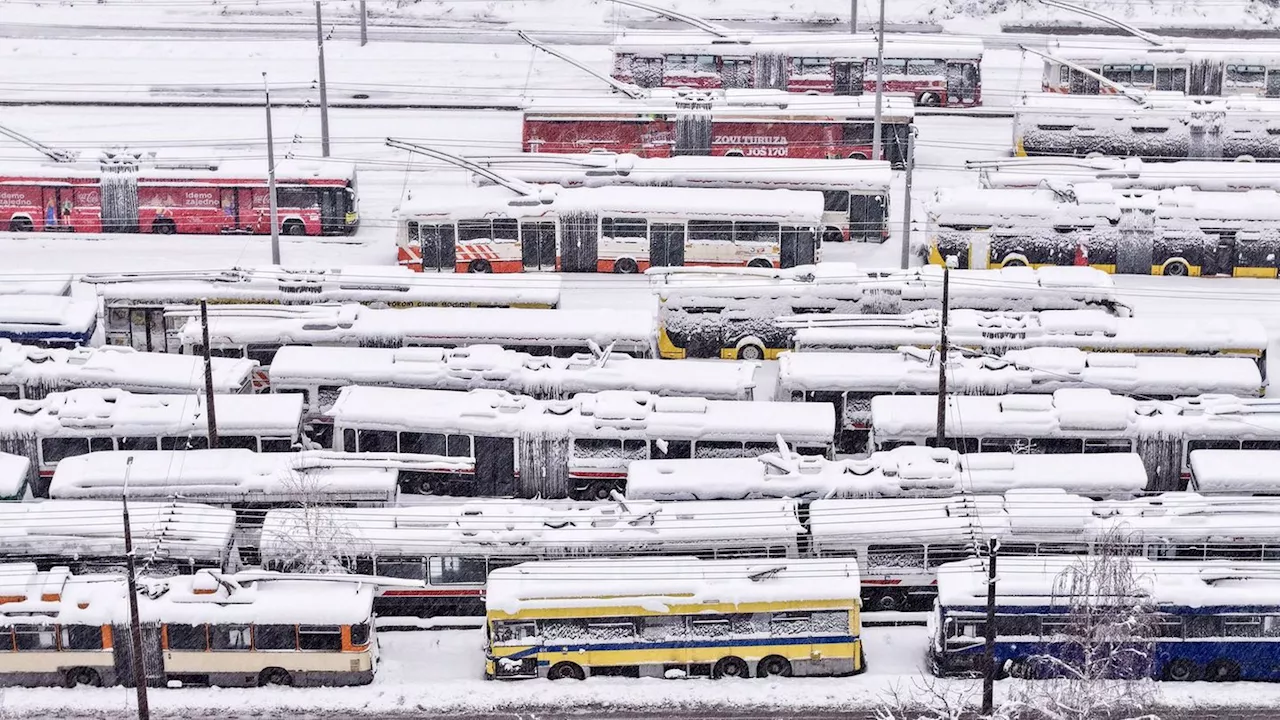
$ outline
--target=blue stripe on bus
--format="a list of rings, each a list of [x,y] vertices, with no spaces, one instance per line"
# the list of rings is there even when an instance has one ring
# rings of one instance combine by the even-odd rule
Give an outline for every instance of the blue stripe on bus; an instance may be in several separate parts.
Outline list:
[[[777,645],[793,645],[850,643],[858,641],[859,637],[852,635],[837,635],[835,636],[731,639],[722,640],[641,642],[538,646],[500,657],[519,659],[543,652],[614,651],[659,649],[685,649]]]

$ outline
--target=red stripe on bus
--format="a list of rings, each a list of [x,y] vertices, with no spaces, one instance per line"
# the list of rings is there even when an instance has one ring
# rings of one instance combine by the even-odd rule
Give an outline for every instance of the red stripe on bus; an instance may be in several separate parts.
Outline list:
[[[416,589],[410,590],[387,590],[382,593],[383,597],[444,597],[448,596],[469,597],[481,597],[485,594],[483,588],[475,589],[445,590]]]

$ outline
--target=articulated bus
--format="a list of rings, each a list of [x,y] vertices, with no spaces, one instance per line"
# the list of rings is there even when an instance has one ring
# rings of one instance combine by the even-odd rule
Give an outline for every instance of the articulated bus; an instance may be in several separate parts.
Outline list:
[[[1169,681],[1275,681],[1280,678],[1277,637],[1280,633],[1280,578],[1277,564],[1226,560],[1170,562],[1131,558],[1131,569],[1139,597],[1119,597],[1110,606],[1091,593],[1092,614],[1114,612],[1117,618],[1135,618],[1126,629],[1118,621],[1095,631],[1107,632],[1108,641],[1133,650],[1132,654],[1110,653],[1091,670],[1118,679],[1148,678]],[[1070,596],[1060,591],[1065,572],[1088,572],[1090,566],[1076,557],[1000,558],[999,574],[1016,581],[996,584],[995,666],[1005,675],[1029,679],[1063,677],[1063,668],[1079,668],[1080,656],[1067,654],[1080,647],[1080,630]],[[938,602],[929,621],[933,636],[929,650],[930,665],[935,675],[977,677],[983,670],[987,619],[988,573],[985,561],[974,559],[944,565],[938,569]],[[1110,631],[1139,628],[1126,636]]]
[[[770,677],[851,675],[865,671],[858,601],[860,586],[856,564],[835,560],[706,560],[680,557],[612,560],[569,560],[526,563],[493,571],[488,582],[486,638],[486,678],[494,679],[548,678],[582,680],[589,676],[660,677]]]
[[[1280,190],[1280,168],[1268,163],[1256,163],[1243,159],[1233,162],[1211,160],[1145,161],[1139,158],[1092,157],[1017,157],[967,162],[966,167],[979,170],[980,185],[989,189],[1034,188],[1056,184],[1103,182],[1118,190],[1164,190],[1184,187],[1206,192],[1225,192],[1255,190]]]
[[[1257,39],[1233,45],[1180,42],[1176,45],[1153,46],[1136,40],[1127,46],[1095,43],[1079,43],[1068,40],[1055,42],[1051,51],[1055,57],[1085,68],[1117,84],[1142,90],[1169,91],[1198,96],[1257,95],[1273,98],[1280,97],[1280,46],[1264,41],[1259,48]],[[1042,88],[1045,93],[1080,95],[1114,94],[1115,89],[1056,59],[1044,59]]]
[[[108,387],[138,393],[194,394],[205,392],[204,361],[196,357],[136,351],[131,347],[109,346],[94,348],[46,349],[0,339],[0,397],[12,399],[40,399],[53,392],[92,387]],[[218,358],[211,362],[213,391],[220,394],[250,393],[257,362],[251,360]]]
[[[616,186],[557,189],[550,185],[537,189],[538,197],[517,194],[504,187],[438,189],[404,201],[397,216],[397,245],[400,264],[412,270],[469,273],[511,273],[541,271],[636,273],[651,267],[694,265],[766,267],[790,267],[815,263],[819,260],[824,198],[814,191]]]
[[[852,96],[875,93],[878,72],[875,35],[798,34],[718,38],[702,33],[633,33],[620,36],[613,44],[613,78],[642,87],[749,88],[772,88],[795,93],[818,93]],[[927,107],[971,107],[981,104],[980,65],[984,48],[980,39],[925,35],[892,34],[885,37],[883,83],[886,92],[911,94],[916,105]]]
[[[644,99],[590,96],[533,103],[523,113],[523,151],[533,153],[579,153],[606,151],[656,157],[719,155],[753,157],[883,159],[898,168],[905,167],[907,142],[915,114],[910,100],[892,95],[882,98],[882,158],[873,158],[875,105],[872,97],[824,97],[765,90],[730,90],[713,92],[655,89]]]
[[[780,189],[821,192],[824,196],[822,242],[859,241],[883,242],[889,238],[889,198],[892,175],[889,163],[880,161],[790,158],[702,156],[694,157],[641,158],[631,154],[601,152],[576,155],[528,154],[470,159],[498,171],[504,176],[532,183],[560,185],[564,187],[637,186],[665,186],[685,188]],[[476,174],[475,181],[485,185],[486,179]]]
[[[1020,393],[1051,393],[1064,388],[1103,388],[1119,395],[1151,399],[1169,399],[1209,393],[1261,397],[1267,390],[1258,367],[1252,359],[1237,357],[1154,357],[1128,353],[1086,352],[1077,348],[1042,347],[1011,351],[999,356],[975,357],[958,351],[948,355],[946,372],[948,392],[970,395]],[[842,453],[860,453],[866,445],[873,396],[935,394],[938,388],[937,350],[908,346],[893,352],[790,352],[780,355],[775,400],[834,403],[838,420],[836,450]]]
[[[553,276],[536,277],[508,276],[486,278],[481,282],[465,278],[425,279],[402,268],[378,266],[350,266],[336,269],[300,270],[270,267],[204,271],[87,274],[80,280],[95,285],[102,300],[107,343],[158,352],[180,352],[179,330],[188,318],[172,312],[176,307],[191,307],[206,299],[210,306],[267,305],[310,305],[318,303],[356,303],[378,307],[433,307],[556,308],[560,297],[560,279]]]
[[[376,578],[293,575],[257,572],[232,575],[205,569],[190,575],[139,579],[138,610],[141,627],[141,655],[148,685],[261,686],[343,686],[369,684],[374,678],[377,654],[371,611]],[[125,578],[118,575],[72,575],[64,566],[41,572],[32,564],[0,565],[0,587],[10,602],[0,606],[0,649],[6,660],[0,668],[0,686],[105,686],[134,683],[128,671],[134,659]]]
[[[929,261],[941,265],[947,256],[956,256],[961,268],[1058,265],[1086,265],[1109,272],[1176,276],[1229,275],[1240,277],[1276,277],[1280,260],[1280,192],[1270,189],[1205,193],[1186,187],[1155,191],[1118,191],[1104,183],[1050,184],[1034,189],[939,189],[929,210]]]
[[[650,271],[651,284],[659,299],[659,353],[669,359],[713,357],[750,360],[773,359],[793,346],[794,328],[778,318],[793,316],[818,322],[853,313],[899,313],[921,308],[940,308],[943,272],[938,268],[929,267],[906,270],[864,270],[851,263],[827,263],[781,271],[668,269]],[[1090,268],[1017,269],[951,273],[950,307],[992,310],[1042,310],[1092,307],[1122,313],[1128,310],[1117,298],[1112,277]]]
[[[1190,452],[1203,449],[1280,450],[1280,421],[1274,400],[1213,395],[1162,401],[1146,401],[1114,395],[1102,389],[1063,389],[1049,395],[951,396],[947,397],[945,446],[967,453],[990,452],[1019,452],[1052,455],[1083,453],[1139,452],[1150,479],[1148,490],[1181,490],[1190,486]],[[884,450],[907,445],[932,445],[936,444],[937,397],[923,396],[878,396],[871,401],[872,425],[868,450]]]

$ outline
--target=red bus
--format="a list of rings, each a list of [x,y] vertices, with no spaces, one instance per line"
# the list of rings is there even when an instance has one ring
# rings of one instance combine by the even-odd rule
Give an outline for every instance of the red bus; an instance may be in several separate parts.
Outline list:
[[[11,169],[0,174],[0,228],[13,231],[120,232],[215,234],[225,233],[270,234],[269,203],[266,175],[260,164],[236,163],[193,167],[129,166],[40,165]],[[281,233],[292,235],[353,234],[358,224],[355,166],[349,163],[286,160],[277,165],[277,201]]]
[[[760,38],[726,39],[700,33],[624,35],[613,44],[614,61],[612,77],[641,87],[748,88],[769,88],[796,93],[822,93],[853,96],[875,92],[877,47],[874,35],[772,35]],[[981,104],[980,65],[984,48],[980,39],[932,35],[886,35],[884,83],[886,91],[910,93],[917,105],[932,107],[973,107]]]
[[[766,157],[870,159],[872,152],[874,101],[872,96],[834,98],[829,96],[794,95],[775,91],[733,90],[711,93],[654,89],[651,97],[640,99],[609,97],[532,104],[524,113],[523,142],[525,152],[562,153],[604,152],[631,153],[643,158],[694,155]],[[907,136],[915,114],[911,102],[904,97],[885,95],[882,106],[882,139],[885,159],[897,167],[904,165]]]

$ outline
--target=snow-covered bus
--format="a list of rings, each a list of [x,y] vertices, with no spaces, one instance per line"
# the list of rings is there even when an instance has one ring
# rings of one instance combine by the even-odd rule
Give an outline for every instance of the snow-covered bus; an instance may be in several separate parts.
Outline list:
[[[952,396],[947,397],[945,446],[967,453],[1012,452],[1053,455],[1088,453],[1139,452],[1151,481],[1147,489],[1155,491],[1186,489],[1191,478],[1189,452],[1202,449],[1280,450],[1280,417],[1275,400],[1212,395],[1166,401],[1146,401],[1114,395],[1102,389],[1064,389],[1048,395]],[[936,396],[878,396],[871,401],[871,427],[869,449],[884,450],[907,445],[935,445],[938,412]]]
[[[821,192],[823,196],[823,243],[850,240],[884,242],[889,236],[888,205],[892,175],[890,163],[865,160],[703,156],[698,157],[641,158],[631,154],[588,153],[579,155],[527,154],[470,159],[509,177],[531,183],[560,185],[564,187],[635,186],[665,186],[687,188],[783,189]],[[477,183],[486,184],[485,178],[475,175]]]
[[[102,300],[107,344],[131,346],[139,350],[177,353],[182,346],[176,335],[187,318],[177,314],[166,317],[167,310],[197,305],[203,298],[212,306],[259,305],[309,305],[319,303],[355,303],[379,307],[410,307],[425,306],[557,308],[560,297],[560,278],[553,276],[531,278],[512,276],[486,278],[481,282],[468,278],[424,278],[401,268],[381,266],[350,266],[336,269],[300,270],[271,267],[191,271],[87,274],[80,279],[95,286]]]
[[[1189,489],[1202,493],[1226,493],[1268,495],[1280,495],[1280,450],[1258,449],[1241,449],[1244,444],[1225,439],[1220,443],[1201,443],[1187,455],[1190,468]],[[1246,447],[1253,448],[1257,443],[1251,443]]]
[[[1207,99],[1172,94],[1167,96],[1151,94],[1141,103],[1121,95],[1093,96],[1039,94],[1026,96],[1014,105],[1014,153],[1019,156],[1104,154],[1157,160],[1182,158],[1231,159],[1247,156],[1260,159],[1280,159],[1280,137],[1272,133],[1275,118],[1280,109],[1280,99],[1235,96]]]
[[[1185,187],[1208,192],[1226,192],[1262,189],[1280,190],[1280,167],[1269,164],[1244,161],[1226,162],[1212,160],[1146,161],[1139,158],[1095,157],[1019,157],[967,162],[965,167],[978,170],[981,186],[989,188],[1036,188],[1049,183],[1106,183],[1117,189],[1146,190],[1161,190]]]
[[[954,351],[948,358],[946,372],[948,392],[964,394],[1050,393],[1067,387],[1100,388],[1122,395],[1146,399],[1167,399],[1213,394],[1261,397],[1266,389],[1256,362],[1240,357],[1164,357],[1117,353],[1086,352],[1077,348],[1044,347],[1011,351],[999,356],[976,356]],[[938,386],[937,350],[909,346],[894,352],[790,352],[780,355],[775,395],[776,400],[834,403],[838,417],[836,452],[849,453],[860,452],[865,448],[873,396],[896,394],[936,394]]]
[[[32,490],[37,497],[48,497],[48,480],[63,460],[92,452],[113,450],[128,451],[196,449],[207,447],[209,413],[203,395],[134,394],[114,389],[87,388],[49,394],[41,400],[12,400],[0,398],[0,450],[32,459]],[[300,446],[304,399],[295,395],[235,395],[215,395],[215,406],[219,445],[224,448],[241,448],[257,452],[288,452]]]
[[[1000,355],[1011,351],[1038,348],[1074,348],[1096,353],[1129,353],[1151,356],[1214,356],[1247,358],[1255,362],[1265,382],[1269,335],[1258,319],[1238,317],[1174,316],[1116,317],[1100,310],[1067,310],[1030,313],[951,310],[948,320],[948,344],[984,355]],[[902,347],[932,348],[939,344],[940,311],[922,310],[900,315],[857,315],[821,318],[798,316],[780,321],[794,328],[794,344],[797,351],[896,351]]]
[[[617,352],[606,355],[576,354],[568,358],[536,356],[491,345],[476,345],[450,349],[430,347],[388,348],[326,347],[290,345],[281,348],[271,363],[270,382],[272,392],[305,394],[309,419],[325,413],[344,386],[361,385],[464,391],[475,389],[494,389],[546,399],[566,398],[584,392],[611,390],[636,390],[663,396],[690,396],[721,400],[753,400],[759,363],[668,363],[658,359],[635,358]]]
[[[471,458],[475,465],[461,472],[423,478],[414,491],[455,495],[606,499],[625,485],[627,464],[636,459],[695,457],[751,457],[777,450],[781,441],[803,454],[825,455],[831,452],[835,418],[831,405],[769,402],[718,401],[692,397],[659,397],[647,392],[613,391],[580,394],[568,400],[545,401],[494,390],[450,391],[353,386],[343,388],[328,413],[334,429],[334,448],[348,452],[398,453]]]
[[[413,194],[401,204],[397,218],[398,262],[411,270],[468,273],[512,273],[540,271],[636,273],[651,267],[695,265],[767,267],[790,267],[818,262],[825,198],[816,191],[615,186],[565,188],[535,186],[536,196],[518,194],[505,187],[492,187],[436,188]]]
[[[79,296],[22,294],[0,294],[0,339],[6,339],[13,342],[52,348],[73,348],[91,343],[98,327],[98,304],[95,298]]]
[[[589,95],[530,103],[523,113],[523,151],[534,153],[581,153],[599,151],[634,154],[643,157],[701,156],[714,155],[757,157],[873,159],[875,101],[872,97],[825,97],[766,90],[701,91],[654,89],[643,99]],[[915,111],[909,98],[891,95],[882,98],[882,158],[897,167],[903,167]]]
[[[572,557],[651,557],[657,555],[688,555],[709,558],[798,558],[803,530],[794,500],[659,503],[650,501],[591,503],[489,499],[378,509],[326,510],[326,519],[344,530],[342,556],[355,572],[425,582],[422,588],[390,588],[379,593],[374,608],[380,616],[483,616],[485,581],[491,571],[530,560]],[[276,509],[268,512],[262,526],[260,550],[264,568],[292,571],[305,566],[317,551],[307,541],[316,534],[306,509]]]
[[[613,42],[613,78],[642,87],[751,88],[775,88],[794,93],[819,93],[852,96],[875,93],[877,77],[877,40],[873,34],[770,34],[766,36],[721,38],[703,33],[628,33]],[[980,66],[984,48],[981,39],[928,35],[892,34],[885,37],[883,79],[885,92],[910,94],[917,105],[927,107],[971,107],[981,104]]]
[[[118,493],[105,502],[67,500],[0,504],[0,524],[4,529],[4,553],[6,562],[30,561],[45,570],[55,566],[68,566],[78,573],[124,571],[125,561],[123,517]],[[234,511],[185,502],[134,502],[128,507],[133,547],[148,575],[189,574],[200,568],[224,568],[229,563],[236,518]]]
[[[821,457],[771,453],[754,458],[636,460],[628,466],[626,496],[630,500],[728,500],[766,498],[796,498],[804,500],[845,497],[949,497],[959,494],[995,494],[1014,489],[1054,489],[1098,498],[1129,498],[1143,493],[1149,481],[1140,457],[1131,453],[1051,456],[1008,453],[961,454],[947,448],[905,446],[855,459],[829,460]]]
[[[0,650],[5,651],[5,663],[0,668],[0,685],[73,687],[131,684],[130,667],[138,651],[149,683],[161,686],[338,686],[372,683],[377,653],[373,627],[372,606],[376,578],[246,572],[232,575],[204,568],[192,575],[138,578],[138,618],[142,626],[140,649],[130,643],[130,606],[125,578],[118,575],[72,575],[65,566],[39,572],[34,564],[17,563],[0,567],[0,588],[8,602],[0,606]]]
[[[110,346],[96,348],[46,349],[0,339],[0,396],[12,399],[39,399],[51,392],[90,387],[108,387],[139,393],[196,394],[205,391],[204,365],[200,357],[136,351],[130,347]],[[255,362],[247,359],[216,358],[211,362],[214,393],[227,394],[252,392]]]
[[[960,268],[1060,265],[1086,265],[1109,272],[1176,276],[1221,275],[1276,278],[1280,262],[1280,192],[1273,189],[1215,192],[1196,191],[1188,187],[1154,191],[1116,190],[1106,183],[1047,184],[1034,189],[940,189],[929,207],[929,262],[941,265],[948,256],[956,256]]]
[[[943,271],[935,267],[894,270],[861,269],[852,263],[825,263],[786,271],[720,270],[682,270],[650,271],[652,288],[659,298],[658,346],[661,357],[671,359],[712,357],[749,360],[772,359],[793,346],[793,327],[777,319],[792,315],[822,322],[851,313],[900,313],[922,308],[938,308],[941,304]],[[1093,307],[1123,313],[1129,309],[1118,300],[1113,279],[1100,271],[1088,268],[1012,268],[999,271],[955,272],[951,274],[950,301],[952,308],[974,308],[986,310],[1038,310]]]
[[[1137,41],[1127,44],[1099,43],[1079,43],[1068,40],[1056,42],[1052,47],[1053,58],[1046,58],[1043,65],[1042,90],[1047,93],[1082,95],[1113,94],[1116,90],[1070,65],[1083,67],[1119,85],[1145,90],[1177,92],[1195,96],[1256,95],[1272,98],[1280,97],[1280,46],[1264,42],[1256,49],[1257,40],[1233,44],[1182,43],[1154,46]]]

